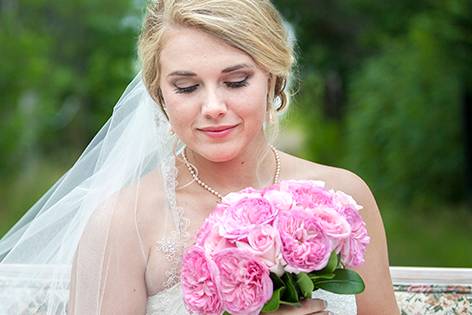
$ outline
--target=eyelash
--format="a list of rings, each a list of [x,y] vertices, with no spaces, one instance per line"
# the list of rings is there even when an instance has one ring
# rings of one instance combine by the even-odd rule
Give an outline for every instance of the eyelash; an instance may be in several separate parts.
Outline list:
[[[178,87],[175,88],[175,92],[179,94],[187,94],[193,92],[198,86],[199,85],[195,85],[191,86],[182,88]]]
[[[239,88],[243,87],[248,86],[248,80],[249,76],[248,76],[243,79],[243,80],[235,82],[225,82],[226,86],[230,88]],[[179,94],[187,94],[192,92],[196,90],[196,89],[199,85],[197,84],[192,86],[182,88],[178,87],[175,88],[175,92]]]
[[[248,85],[248,78],[249,78],[248,76],[243,79],[243,80],[235,82],[225,82],[226,85],[231,88],[237,88],[244,87]]]

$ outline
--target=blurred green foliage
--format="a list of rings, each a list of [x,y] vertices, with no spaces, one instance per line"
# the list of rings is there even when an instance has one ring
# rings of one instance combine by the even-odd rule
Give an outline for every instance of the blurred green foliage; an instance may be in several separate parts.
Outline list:
[[[388,234],[392,264],[459,266],[472,267],[472,254],[461,249],[471,242],[472,214],[467,198],[472,193],[467,184],[471,161],[466,159],[463,111],[472,93],[472,75],[470,61],[472,46],[472,3],[467,0],[370,1],[366,0],[273,0],[295,30],[299,60],[295,86],[298,91],[287,117],[287,128],[303,129],[304,144],[296,153],[308,159],[353,170],[369,183],[381,208]],[[136,43],[144,7],[144,1],[120,0],[55,2],[48,0],[8,0],[0,2],[0,168],[0,235],[4,233],[39,196],[66,170],[111,113],[113,105],[136,72]]]
[[[1,2],[0,19],[0,87],[2,102],[0,109],[0,147],[3,155],[0,161],[0,176],[15,175],[24,163],[58,150],[82,147],[87,143],[111,111],[110,105],[116,101],[124,87],[133,75],[133,61],[135,57],[135,42],[139,26],[138,11],[129,0],[100,1],[77,0],[66,2],[42,0],[27,0],[21,1],[11,0]]]
[[[314,160],[350,168],[364,177],[375,189],[376,193],[403,203],[420,202],[427,199],[451,202],[466,199],[466,169],[464,128],[463,119],[464,95],[472,93],[472,78],[470,62],[467,57],[472,56],[472,5],[470,1],[458,0],[441,2],[424,0],[416,1],[375,2],[362,0],[336,1],[300,1],[294,6],[288,1],[276,1],[290,21],[294,20],[301,55],[299,69],[301,80],[301,93],[295,97],[295,105],[306,114],[300,119],[312,128],[307,136],[306,156]]]
[[[452,201],[464,197],[464,152],[461,119],[461,93],[460,78],[454,70],[449,58],[438,47],[432,35],[421,30],[413,29],[415,40],[391,45],[385,53],[369,60],[351,82],[349,96],[350,104],[346,118],[346,133],[348,149],[347,164],[361,172],[379,190],[397,199],[408,202],[416,198],[436,198]]]
[[[301,55],[298,70],[300,74],[300,92],[295,97],[289,125],[305,124],[306,145],[299,153],[308,159],[353,170],[368,182],[375,194],[383,216],[389,242],[391,263],[395,265],[460,266],[472,267],[472,254],[462,249],[470,247],[472,223],[472,191],[470,145],[466,148],[471,122],[472,68],[469,60],[472,55],[472,2],[466,0],[436,1],[423,0],[410,2],[403,0],[386,2],[361,0],[331,1],[311,0],[292,2],[288,0],[276,1],[289,21],[294,21],[298,44],[297,49]]]

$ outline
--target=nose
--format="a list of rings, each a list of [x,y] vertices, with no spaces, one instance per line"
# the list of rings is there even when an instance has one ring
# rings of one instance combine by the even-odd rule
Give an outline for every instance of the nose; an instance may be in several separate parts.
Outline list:
[[[202,110],[202,114],[208,119],[217,119],[223,117],[227,111],[227,107],[223,96],[218,94],[218,90],[212,88],[207,90],[206,96],[203,103]]]

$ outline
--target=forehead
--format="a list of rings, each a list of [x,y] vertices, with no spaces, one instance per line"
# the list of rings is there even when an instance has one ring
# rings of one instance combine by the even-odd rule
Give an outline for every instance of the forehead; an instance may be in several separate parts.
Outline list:
[[[244,52],[227,44],[222,40],[202,31],[190,28],[173,28],[166,31],[164,44],[160,54],[160,68],[163,74],[179,70],[199,72],[206,71],[214,69],[219,71],[235,64],[245,63],[251,65],[256,65],[252,58]]]

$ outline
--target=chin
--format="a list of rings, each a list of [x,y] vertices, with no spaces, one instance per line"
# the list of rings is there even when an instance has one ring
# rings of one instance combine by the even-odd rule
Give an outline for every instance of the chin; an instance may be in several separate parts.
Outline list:
[[[218,163],[230,161],[231,160],[238,156],[238,155],[242,150],[242,146],[238,144],[222,143],[216,143],[212,144],[206,144],[192,150],[206,159],[212,162]]]

